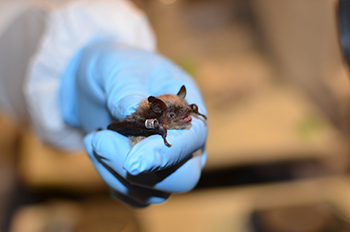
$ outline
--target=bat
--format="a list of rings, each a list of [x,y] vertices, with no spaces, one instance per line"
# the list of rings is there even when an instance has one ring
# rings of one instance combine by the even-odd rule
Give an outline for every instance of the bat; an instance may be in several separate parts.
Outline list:
[[[183,85],[177,94],[166,94],[155,97],[154,96],[150,96],[139,104],[139,106],[134,113],[123,119],[113,121],[106,129],[112,130],[129,137],[131,146],[133,146],[148,136],[157,134],[162,136],[165,145],[171,148],[171,144],[168,143],[166,139],[167,135],[167,129],[190,129],[192,119],[190,114],[195,114],[201,116],[204,120],[208,120],[205,115],[198,112],[198,106],[194,104],[189,105],[185,99],[186,95],[186,87]]]

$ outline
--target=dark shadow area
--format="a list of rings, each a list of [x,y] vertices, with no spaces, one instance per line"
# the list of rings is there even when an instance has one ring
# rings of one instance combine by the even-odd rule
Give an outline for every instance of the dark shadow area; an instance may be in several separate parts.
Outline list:
[[[289,231],[298,232],[314,231],[331,232],[346,232],[350,231],[350,226],[349,221],[346,220],[343,213],[333,205],[328,203],[321,203],[317,204],[312,204],[308,205],[273,208],[265,210],[259,210],[252,213],[250,221],[252,232],[285,232]]]
[[[228,167],[220,169],[204,170],[196,189],[200,189],[231,186],[240,186],[258,184],[270,183],[294,180],[303,178],[307,178],[325,176],[331,174],[331,170],[327,169],[319,160],[308,159],[306,160],[284,161],[267,163],[263,163],[236,167]]]

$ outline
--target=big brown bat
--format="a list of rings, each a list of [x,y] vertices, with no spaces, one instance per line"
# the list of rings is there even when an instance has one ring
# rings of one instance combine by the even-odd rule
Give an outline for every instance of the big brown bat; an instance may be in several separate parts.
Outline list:
[[[183,85],[177,94],[166,94],[155,97],[151,96],[141,102],[135,112],[122,120],[116,120],[109,125],[106,129],[112,130],[129,137],[131,146],[132,146],[146,137],[152,135],[157,134],[161,135],[166,146],[171,147],[171,144],[168,143],[166,139],[167,133],[167,129],[186,129],[190,128],[192,119],[191,114],[193,113],[202,117],[207,120],[206,116],[198,112],[198,106],[195,104],[188,105],[185,99],[186,93],[186,87]]]

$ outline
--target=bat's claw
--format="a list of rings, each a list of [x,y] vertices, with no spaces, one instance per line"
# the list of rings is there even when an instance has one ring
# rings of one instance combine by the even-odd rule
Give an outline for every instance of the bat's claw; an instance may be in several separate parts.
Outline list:
[[[163,137],[164,143],[167,147],[171,147],[172,145],[168,143],[165,137]]]

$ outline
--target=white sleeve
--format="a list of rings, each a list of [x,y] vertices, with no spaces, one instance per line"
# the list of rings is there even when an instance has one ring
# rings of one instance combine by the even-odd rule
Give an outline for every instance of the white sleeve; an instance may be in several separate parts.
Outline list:
[[[82,143],[83,135],[79,130],[68,126],[64,123],[59,105],[59,99],[58,94],[60,83],[60,79],[70,59],[81,49],[92,41],[101,38],[112,38],[131,46],[137,47],[151,51],[155,50],[155,38],[145,15],[127,0],[104,0],[100,1],[92,0],[80,0],[72,2],[57,9],[48,14],[45,31],[41,41],[40,46],[29,67],[27,80],[25,84],[24,91],[30,115],[36,130],[40,137],[45,141],[55,146],[65,149],[77,149],[82,147]]]
[[[26,110],[26,105],[22,89],[28,66],[29,61],[35,52],[39,44],[40,39],[44,30],[45,24],[43,19],[45,16],[45,11],[36,4],[31,1],[25,0],[1,0],[0,3],[0,109],[2,114],[6,114],[20,122],[28,122],[28,114]]]

